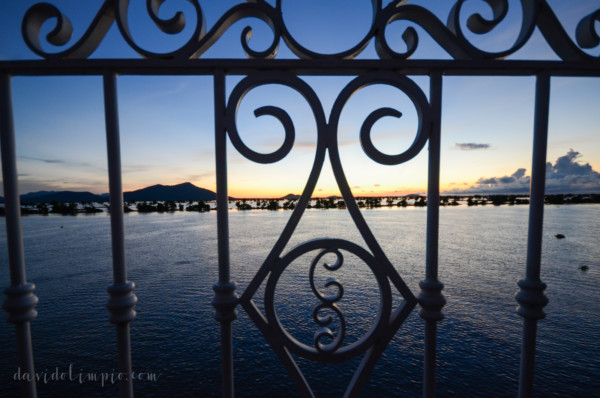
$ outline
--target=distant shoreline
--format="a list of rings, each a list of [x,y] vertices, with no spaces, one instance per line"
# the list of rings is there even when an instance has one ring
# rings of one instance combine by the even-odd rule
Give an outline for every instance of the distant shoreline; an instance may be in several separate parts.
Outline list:
[[[208,201],[199,200],[181,201],[168,200],[164,201],[125,201],[124,212],[152,213],[193,212],[207,212],[216,210],[216,201],[212,200]],[[103,213],[110,212],[110,206],[108,202],[60,202],[54,201],[50,203],[28,203],[21,206],[21,215],[39,215],[56,214],[69,215]],[[440,207],[447,207],[464,206],[468,207],[491,206],[510,206],[529,205],[529,197],[525,195],[471,195],[467,196],[444,195],[440,197]],[[388,208],[427,207],[427,196],[413,195],[408,196],[354,197],[360,209]],[[299,198],[286,198],[260,199],[231,199],[227,202],[230,210],[246,211],[253,210],[292,210],[296,208]],[[551,194],[545,196],[545,204],[552,205],[600,204],[600,194],[578,195]],[[346,204],[342,198],[336,196],[327,198],[312,198],[306,209],[347,209]],[[0,217],[5,215],[3,205],[0,209]]]

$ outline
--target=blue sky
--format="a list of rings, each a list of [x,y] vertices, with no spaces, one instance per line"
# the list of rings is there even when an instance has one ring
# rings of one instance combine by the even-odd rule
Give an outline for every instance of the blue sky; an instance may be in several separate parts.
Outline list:
[[[441,190],[451,193],[526,192],[530,173],[535,82],[533,77],[444,77]],[[212,85],[211,77],[120,76],[118,86],[124,190],[132,190],[159,183],[170,185],[188,181],[205,188],[215,190]],[[13,95],[21,193],[43,190],[76,190],[100,193],[108,191],[101,77],[13,77]],[[296,125],[296,144],[286,159],[272,165],[251,164],[229,144],[229,191],[232,196],[281,196],[302,190],[314,158],[316,135],[313,113],[299,94],[281,85],[254,89],[240,106],[238,122],[243,140],[256,151],[270,152],[281,144],[282,128],[272,117],[255,118],[252,112],[259,106],[276,105],[288,111]],[[374,126],[373,141],[384,153],[400,153],[411,143],[416,127],[416,111],[405,95],[392,87],[373,86],[357,92],[345,107],[340,121],[339,142],[344,170],[355,195],[397,195],[426,192],[427,149],[406,164],[385,167],[370,160],[360,148],[358,133],[366,116],[378,107],[393,107],[404,113],[401,119],[384,118]],[[548,151],[548,192],[600,192],[600,79],[580,78],[553,78],[551,85],[551,109]],[[356,44],[369,29],[371,10],[370,0],[352,2],[332,1],[283,1],[283,12],[287,28],[301,44],[316,52],[340,52]],[[181,34],[170,37],[154,27],[145,12],[145,1],[131,1],[132,34],[140,46],[157,52],[173,50],[190,36],[194,25],[194,14],[188,1],[166,0],[160,15],[167,18],[181,8],[189,22]],[[24,13],[35,1],[18,1],[5,5],[0,20],[0,60],[39,59],[23,43],[20,26]],[[245,57],[239,41],[242,29],[249,24],[255,30],[249,46],[257,50],[266,49],[272,36],[262,21],[249,19],[234,24],[203,58]],[[510,1],[509,15],[496,33],[468,37],[476,45],[492,52],[508,48],[516,36],[515,23],[520,17],[518,2]],[[578,21],[600,7],[600,0],[570,2],[548,1],[571,37]],[[99,1],[71,2],[51,1],[72,20],[75,43],[103,2]],[[350,81],[350,77],[305,77],[318,94],[327,116],[340,90]],[[139,58],[124,42],[114,24],[92,58],[122,57]],[[509,57],[513,59],[557,59],[537,30],[524,48]],[[449,57],[423,30],[417,27],[421,42],[412,59]],[[218,19],[236,1],[200,1],[209,29]],[[318,184],[316,195],[338,194],[337,187],[327,163]],[[396,22],[389,26],[387,36],[395,51],[403,51],[402,42],[393,38],[401,36],[408,24]],[[475,10],[489,17],[491,13],[483,1],[467,1],[465,15]],[[436,2],[435,14],[444,22],[453,2]],[[414,81],[428,94],[428,77],[414,76]],[[276,58],[295,58],[283,42]],[[377,58],[372,42],[358,58]],[[227,78],[228,93],[241,78],[233,76]],[[412,4],[428,5],[429,1],[408,1]],[[43,33],[53,29],[50,21],[43,28]],[[597,57],[599,48],[587,51]],[[55,51],[47,43],[44,49]]]

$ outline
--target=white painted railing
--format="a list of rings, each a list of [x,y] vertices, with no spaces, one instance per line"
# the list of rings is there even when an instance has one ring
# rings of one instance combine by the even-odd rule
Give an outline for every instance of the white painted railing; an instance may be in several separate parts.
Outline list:
[[[0,118],[2,161],[11,285],[6,289],[8,321],[16,325],[19,367],[34,375],[30,323],[36,318],[34,287],[26,278],[21,231],[11,87],[11,76],[54,75],[96,75],[103,76],[109,175],[114,280],[109,292],[110,321],[117,326],[119,371],[131,376],[129,323],[135,319],[134,282],[128,281],[125,257],[117,87],[117,75],[208,75],[214,78],[214,94],[219,274],[213,303],[221,330],[223,397],[234,397],[233,382],[232,323],[236,318],[238,307],[246,311],[274,350],[304,397],[313,394],[291,354],[323,362],[338,362],[366,354],[345,392],[347,396],[357,396],[382,352],[417,303],[421,306],[419,313],[424,320],[425,346],[423,396],[435,397],[436,334],[445,301],[438,273],[438,233],[440,150],[443,76],[468,75],[534,76],[536,80],[535,115],[528,248],[525,278],[518,283],[519,314],[524,318],[519,397],[532,397],[537,320],[544,318],[545,286],[540,279],[540,269],[550,82],[553,76],[600,76],[600,61],[579,49],[568,36],[545,1],[522,1],[523,17],[520,36],[514,45],[502,53],[487,53],[473,47],[464,36],[459,21],[463,0],[453,6],[447,27],[425,8],[394,2],[384,7],[380,1],[373,1],[374,15],[369,33],[354,47],[338,54],[319,54],[302,47],[290,34],[283,19],[279,0],[275,6],[261,1],[233,6],[208,33],[202,33],[200,3],[191,2],[198,15],[197,35],[173,53],[159,54],[140,48],[128,30],[127,0],[105,1],[87,32],[72,46],[57,53],[48,53],[40,43],[40,28],[49,18],[58,18],[57,29],[48,36],[52,44],[65,44],[71,35],[67,20],[56,7],[42,2],[30,8],[23,21],[23,36],[30,49],[45,60],[25,61],[0,61]],[[413,101],[419,117],[419,130],[409,150],[394,156],[380,153],[371,142],[370,128],[382,116],[398,116],[398,112],[389,108],[378,109],[363,122],[360,140],[367,155],[380,164],[398,164],[412,159],[428,142],[429,150],[426,269],[419,296],[413,295],[385,255],[360,212],[346,180],[339,156],[336,136],[341,109],[353,93],[370,84],[386,84],[400,89]],[[248,287],[237,296],[234,275],[230,275],[226,143],[228,136],[237,151],[256,163],[274,163],[286,156],[294,143],[294,125],[285,111],[273,105],[256,109],[256,116],[268,114],[280,120],[287,136],[278,151],[261,155],[248,148],[237,133],[236,108],[248,91],[266,84],[283,84],[300,93],[313,111],[317,125],[317,146],[314,164],[303,193],[282,234]],[[298,342],[283,329],[273,308],[273,291],[285,267],[297,257],[315,249],[318,253],[311,270],[326,252],[337,256],[341,267],[343,249],[359,257],[373,270],[383,301],[376,324],[359,342],[343,346],[344,329],[334,333],[327,329],[317,336],[313,347]],[[367,245],[368,250],[348,241],[328,239],[307,242],[283,254],[284,249],[309,202],[327,155],[330,160],[337,183],[353,220]],[[249,48],[246,29],[241,44],[251,59],[198,59],[235,21],[248,17],[256,17],[268,23],[274,34],[273,43],[262,53]],[[385,33],[388,24],[399,17],[421,25],[451,56],[451,60],[409,60],[418,43],[413,29],[404,36],[408,51],[401,55],[390,48]],[[314,91],[299,75],[356,76],[340,93],[328,118]],[[147,59],[87,59],[114,22],[127,43]],[[506,61],[502,58],[517,51],[527,42],[536,26],[561,60],[555,61]],[[469,28],[476,32],[488,31],[503,19],[509,3],[489,0],[495,17],[488,21],[476,15],[469,19]],[[576,33],[580,47],[597,46],[598,38],[593,29],[598,12],[582,20]],[[148,1],[148,9],[157,25],[167,33],[179,32],[185,22],[179,17],[166,21],[157,17],[161,1]],[[339,297],[323,297],[315,287],[314,293],[321,302],[314,312],[326,308],[336,313],[343,325],[343,315],[336,304]],[[371,40],[375,42],[379,60],[354,60]],[[272,59],[281,40],[301,59]],[[264,315],[254,304],[253,298],[260,284],[266,283]],[[429,97],[407,75],[430,76]],[[23,397],[36,397],[35,379],[22,381]],[[226,96],[225,78],[229,75],[246,76]],[[121,380],[121,397],[133,397],[132,377]],[[392,308],[391,289],[400,293],[404,300],[399,308]],[[321,337],[328,337],[332,342],[324,345]],[[336,264],[327,268],[335,272]]]

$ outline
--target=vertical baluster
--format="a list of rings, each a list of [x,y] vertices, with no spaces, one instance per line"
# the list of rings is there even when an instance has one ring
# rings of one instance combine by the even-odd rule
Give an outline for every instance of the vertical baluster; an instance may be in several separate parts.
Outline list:
[[[3,307],[8,313],[8,322],[15,324],[19,373],[30,376],[22,379],[22,397],[37,397],[36,388],[33,356],[30,323],[37,315],[35,308],[39,300],[34,294],[35,285],[26,281],[26,270],[25,266],[20,213],[20,201],[19,197],[16,158],[16,151],[12,104],[11,81],[9,75],[0,75],[0,125],[3,183],[5,200],[5,211],[9,265],[10,269],[11,286],[4,290],[7,298]]]
[[[129,323],[136,317],[135,306],[137,298],[133,292],[135,286],[133,282],[127,280],[127,272],[125,256],[123,212],[123,195],[122,190],[119,127],[116,85],[116,76],[111,73],[107,73],[103,76],[104,88],[105,120],[106,126],[110,203],[111,231],[113,263],[113,285],[108,288],[110,297],[107,304],[110,314],[110,322],[116,325],[119,373],[124,376],[120,380],[120,397],[133,397],[133,385],[131,377],[132,370]]]
[[[212,287],[215,293],[213,304],[216,310],[215,318],[221,325],[222,384],[223,392],[223,397],[234,397],[233,371],[232,334],[231,322],[237,317],[237,297],[235,293],[235,284],[230,279],[229,241],[227,175],[226,152],[226,133],[224,120],[226,104],[225,87],[225,76],[223,71],[217,71],[214,76],[215,137],[216,165],[218,251],[218,282]]]
[[[442,89],[442,77],[440,73],[435,73],[430,76],[430,91],[432,110],[432,125],[429,143],[428,183],[427,204],[426,273],[426,279],[420,282],[421,292],[418,299],[422,308],[418,313],[425,321],[425,357],[424,362],[423,397],[435,397],[436,346],[437,324],[444,317],[441,310],[447,301],[441,293],[443,285],[438,279],[438,248],[439,226],[439,182],[440,160],[441,113]]]
[[[548,123],[550,84],[550,75],[538,75],[536,81],[535,111],[534,118],[534,135],[530,192],[530,207],[528,233],[528,241],[526,271],[526,277],[518,282],[520,290],[516,296],[519,305],[517,313],[524,318],[524,322],[520,369],[519,392],[519,398],[531,397],[533,393],[534,363],[537,326],[537,321],[545,317],[543,310],[548,301],[543,292],[546,286],[540,279],[544,201]]]

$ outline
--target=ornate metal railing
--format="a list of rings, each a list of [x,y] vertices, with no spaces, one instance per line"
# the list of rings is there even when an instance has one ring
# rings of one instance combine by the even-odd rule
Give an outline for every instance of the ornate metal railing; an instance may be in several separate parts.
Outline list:
[[[233,396],[232,324],[240,307],[246,311],[280,359],[303,396],[312,396],[312,391],[291,355],[322,362],[340,362],[365,354],[346,391],[346,396],[357,396],[383,351],[418,302],[425,325],[425,346],[423,396],[435,396],[436,334],[445,301],[438,275],[438,226],[440,147],[443,75],[500,75],[536,77],[535,115],[528,248],[525,280],[519,281],[518,312],[524,319],[519,396],[532,396],[537,321],[544,317],[545,286],[540,279],[540,266],[550,79],[554,76],[600,76],[600,59],[583,50],[600,45],[600,39],[594,25],[600,20],[600,9],[580,20],[573,41],[545,0],[520,0],[521,18],[517,40],[504,51],[486,52],[471,44],[462,25],[464,0],[458,0],[452,7],[445,25],[432,11],[397,0],[384,6],[381,0],[372,0],[372,19],[367,34],[351,48],[334,54],[317,53],[301,45],[287,29],[280,0],[274,5],[262,0],[249,1],[232,7],[208,30],[199,1],[190,0],[196,23],[188,40],[173,51],[158,54],[142,47],[130,30],[129,0],[106,0],[83,35],[73,40],[71,22],[58,8],[45,2],[33,5],[23,16],[22,33],[26,45],[43,60],[0,60],[0,124],[2,139],[2,163],[11,282],[4,307],[16,329],[20,368],[34,374],[30,322],[36,318],[34,285],[26,280],[20,220],[11,88],[12,75],[101,75],[104,80],[104,91],[111,211],[114,281],[109,290],[110,321],[117,325],[119,372],[131,374],[129,323],[135,318],[134,282],[128,281],[124,252],[123,208],[116,84],[118,75],[210,75],[214,80],[219,278],[214,286],[216,317],[221,326],[223,396]],[[364,87],[376,84],[391,85],[406,94],[416,107],[419,121],[414,141],[405,152],[395,155],[382,154],[370,139],[371,127],[384,116],[401,117],[400,111],[390,108],[377,109],[366,118],[360,131],[360,141],[366,154],[378,164],[394,165],[409,161],[429,143],[429,156],[425,279],[420,284],[421,291],[417,296],[407,287],[375,238],[362,215],[346,179],[338,151],[337,133],[340,114],[351,95]],[[255,163],[274,163],[285,157],[294,145],[294,124],[286,111],[273,105],[255,109],[255,116],[270,115],[278,119],[286,132],[282,147],[271,153],[258,153],[248,147],[238,133],[236,110],[247,93],[265,84],[282,84],[298,92],[308,103],[316,121],[317,143],[314,163],[300,200],[280,236],[247,288],[238,295],[230,274],[226,143],[228,136],[236,150]],[[310,201],[327,156],[349,212],[368,248],[341,239],[321,239],[304,243],[287,252],[283,252]],[[333,278],[323,286],[335,294],[327,296],[312,278],[317,266],[333,273],[344,265],[345,252],[360,258],[374,275],[381,300],[373,326],[359,340],[345,345],[346,329],[344,314],[337,304],[344,294],[344,287]],[[281,323],[274,305],[274,291],[287,266],[301,255],[315,253],[309,272],[312,291],[318,300],[312,314],[317,329],[312,346],[298,341]],[[261,52],[250,47],[251,27],[244,28],[240,43],[248,59],[205,59],[200,57],[238,20],[257,17],[269,27],[273,35],[271,44]],[[400,52],[393,50],[385,30],[395,21],[406,20],[425,30],[451,59],[410,60],[420,43],[416,28],[407,27],[401,37],[407,50]],[[315,92],[299,75],[337,75],[356,76],[339,94],[328,116]],[[127,45],[144,59],[89,59],[114,23]],[[484,0],[493,12],[490,20],[477,13],[467,16],[466,25],[470,33],[491,33],[507,16],[509,5],[507,0]],[[559,59],[548,61],[503,59],[519,51],[530,39],[536,27]],[[168,20],[158,16],[163,0],[147,0],[147,13],[158,28],[169,35],[183,31],[187,19],[181,11]],[[429,75],[430,84],[428,97],[407,75]],[[246,76],[226,96],[225,79],[229,74]],[[274,59],[283,41],[298,59]],[[23,396],[36,397],[35,379],[23,381]],[[121,396],[134,396],[131,377],[121,380]],[[376,59],[356,59],[371,42],[376,50]],[[265,283],[263,313],[255,303],[258,287]],[[52,19],[53,27],[42,45],[41,28]],[[398,307],[393,306],[392,291],[397,291],[403,299]],[[333,265],[321,261],[326,254],[337,259]],[[329,328],[334,316],[339,327],[334,331]]]

